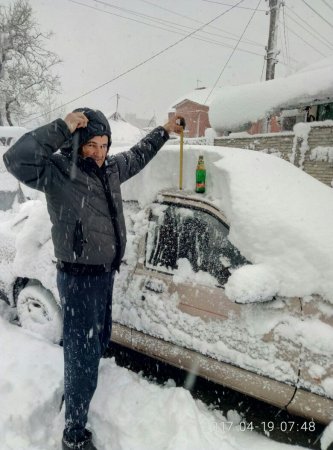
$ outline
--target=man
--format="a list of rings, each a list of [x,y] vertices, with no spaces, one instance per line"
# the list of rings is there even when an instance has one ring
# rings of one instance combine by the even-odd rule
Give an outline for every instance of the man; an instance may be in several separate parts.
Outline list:
[[[92,433],[85,428],[89,406],[97,384],[99,362],[110,340],[111,332],[112,289],[115,271],[119,268],[125,249],[126,239],[120,184],[139,172],[155,155],[168,139],[170,132],[180,133],[182,128],[179,124],[180,117],[174,117],[164,126],[155,129],[128,151],[107,157],[111,142],[110,125],[101,111],[81,108],[67,115],[64,120],[59,119],[24,135],[5,153],[4,160],[8,171],[28,186],[44,192],[52,225],[52,237],[57,264],[57,283],[62,305],[63,320],[65,424],[62,442],[63,449],[97,450],[92,441]]]

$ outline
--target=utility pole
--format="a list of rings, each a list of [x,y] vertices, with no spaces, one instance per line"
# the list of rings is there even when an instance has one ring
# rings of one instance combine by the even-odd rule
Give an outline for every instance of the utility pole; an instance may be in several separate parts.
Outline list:
[[[120,96],[117,92],[116,97],[117,100],[116,105],[116,112],[112,114],[109,118],[116,121],[123,120],[118,111],[118,109]]]
[[[119,111],[118,113],[118,109],[120,96],[117,92],[116,97],[116,111],[114,115],[114,120],[119,120],[120,116]]]
[[[132,100],[118,93],[109,98],[109,100],[114,99],[112,98],[116,97],[116,110],[112,115],[108,116],[108,119],[111,119],[117,121],[125,121],[119,112],[119,101],[122,97],[122,99],[126,99],[131,101]]]
[[[266,54],[265,59],[267,60],[266,71],[266,80],[274,79],[275,71],[275,66],[278,61],[276,57],[279,53],[276,47],[277,45],[278,27],[280,7],[282,4],[282,0],[269,0],[270,15],[269,36],[268,40],[268,44],[266,48]]]
[[[116,96],[117,100],[116,107],[116,113],[118,116],[118,108],[120,96],[117,92]]]

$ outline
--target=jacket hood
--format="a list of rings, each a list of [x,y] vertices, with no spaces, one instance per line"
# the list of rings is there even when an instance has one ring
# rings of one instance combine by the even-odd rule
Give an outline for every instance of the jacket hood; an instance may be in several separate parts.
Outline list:
[[[79,134],[79,147],[80,147],[89,141],[92,137],[97,136],[101,136],[106,135],[108,138],[108,148],[111,144],[111,130],[110,125],[106,117],[101,111],[88,108],[78,108],[72,112],[83,112],[88,119],[89,120],[86,128],[80,128],[77,130]]]
[[[80,128],[76,130],[72,136],[71,142],[66,142],[63,147],[62,150],[63,153],[67,153],[73,150],[73,143],[79,149],[91,139],[95,136],[102,136],[106,135],[108,138],[108,148],[110,148],[112,142],[111,135],[111,130],[110,125],[105,115],[101,111],[88,108],[84,107],[85,108],[77,108],[72,112],[83,112],[88,119],[88,123],[86,128]]]

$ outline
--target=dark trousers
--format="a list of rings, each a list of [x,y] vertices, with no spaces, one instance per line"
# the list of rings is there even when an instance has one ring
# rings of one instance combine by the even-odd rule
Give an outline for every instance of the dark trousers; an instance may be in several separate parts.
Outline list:
[[[114,272],[106,272],[95,275],[72,275],[58,270],[57,277],[57,283],[62,305],[63,317],[64,378],[65,420],[64,438],[68,441],[78,443],[86,438],[85,428],[90,403],[97,385],[99,361],[107,347],[111,336],[112,322],[112,295],[114,276]]]

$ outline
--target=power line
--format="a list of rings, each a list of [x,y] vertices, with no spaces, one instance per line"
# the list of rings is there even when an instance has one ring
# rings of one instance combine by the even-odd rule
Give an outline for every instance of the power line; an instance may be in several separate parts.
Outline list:
[[[210,0],[201,0],[203,1],[211,3],[213,3],[226,6],[234,6],[229,4],[218,2],[219,1]],[[265,12],[266,14],[266,10],[262,9],[255,10],[257,9],[241,6],[237,6],[237,8],[250,10],[255,11]]]
[[[326,40],[327,42],[327,37],[326,37],[319,33],[320,32],[316,29],[310,24],[301,17],[292,9],[287,6],[289,5],[286,5],[286,8],[299,19],[304,23],[311,29],[319,36],[325,41]],[[331,43],[328,44],[332,45]]]
[[[323,3],[329,8],[333,11],[333,7],[327,2],[325,1],[327,0],[322,0]]]
[[[263,65],[261,73],[260,80],[261,82],[263,80],[263,76],[266,60],[264,57]]]
[[[187,28],[196,31],[193,28],[180,25],[171,25],[176,31],[164,28],[134,19],[130,17],[124,16],[104,10],[85,4],[81,3],[76,0],[67,0],[73,3],[107,14],[113,15],[124,19],[129,20],[155,28],[185,36],[187,35],[178,29],[181,28]],[[124,10],[135,15],[140,16],[146,16],[149,20],[162,21],[166,20],[156,18],[139,13],[138,12],[113,5],[102,0],[94,0],[94,2],[118,9]],[[192,36],[192,38],[198,40],[228,48],[234,48],[234,47],[225,43],[207,38]],[[244,52],[258,56],[263,57],[263,55],[255,52],[238,47],[236,51]],[[282,65],[286,65],[284,61],[280,61]],[[236,39],[238,44],[239,42],[239,37]],[[199,21],[199,23],[204,24],[204,23]],[[172,23],[173,22],[167,21],[166,22]],[[255,45],[262,45],[253,43]],[[150,4],[152,2],[147,2]]]
[[[278,39],[280,39],[280,43],[281,53],[283,57],[286,61],[288,65],[289,67],[289,65],[286,54],[285,42],[283,40],[283,36],[282,38],[281,34],[282,33],[278,34]]]
[[[258,1],[257,7],[253,12],[242,33],[239,39],[231,53],[228,59],[224,65],[217,79],[207,97],[204,103],[204,105],[205,105],[215,88],[223,73],[232,57],[236,50],[237,46],[238,46],[241,39],[245,33],[258,9],[261,2],[261,0]]]
[[[176,46],[190,37],[194,34],[215,21],[233,9],[235,7],[231,7],[229,10],[225,11],[201,26],[196,30],[183,37],[172,44],[168,46],[146,59],[128,69],[115,77],[108,81],[103,83],[95,88],[92,89],[69,101],[62,105],[51,110],[47,112],[47,114],[53,112],[70,104],[92,93],[113,82],[125,75],[135,70],[140,67],[164,53],[170,49]],[[42,114],[38,116],[23,123],[24,124],[28,123],[41,117],[46,114]],[[235,5],[238,5],[245,0],[241,0]],[[70,0],[68,1],[74,1]]]
[[[152,16],[128,9],[111,4],[111,3],[100,0],[94,0],[95,2],[103,5],[108,7],[123,11],[130,14],[147,19],[154,22],[161,23],[161,21],[164,26],[163,22],[168,26],[174,27],[177,31],[183,31],[184,28],[189,29],[187,30],[193,31],[195,28],[184,25],[180,25],[168,20]],[[225,37],[220,34],[214,33],[207,31],[202,31],[202,33],[220,37],[225,39],[234,40],[238,40],[235,38]],[[252,43],[252,42],[247,45],[254,45],[262,48],[264,45],[257,43]],[[138,22],[151,26],[151,24],[147,24],[146,22]],[[98,11],[102,11],[100,9],[96,8]],[[105,13],[109,13],[108,11],[105,11]],[[89,6],[88,4],[83,6]],[[127,17],[121,16],[119,16],[125,18]],[[166,28],[160,28],[164,30]],[[127,18],[133,20],[135,19]],[[165,31],[170,31],[169,29]],[[228,47],[231,48],[233,47]]]
[[[307,45],[310,47],[322,56],[324,57],[328,56],[324,54],[311,44],[304,39],[300,35],[290,28],[288,28],[288,31],[293,34],[295,35]]]
[[[172,27],[177,31],[171,30],[168,28],[164,28],[160,26],[141,21],[130,17],[125,16],[101,9],[79,2],[75,0],[68,0],[68,1],[81,6],[98,11],[98,12],[111,15],[118,17],[138,23],[143,24],[149,27],[160,29],[164,31],[171,32],[174,34],[178,34],[182,36],[186,36],[186,32],[184,33],[174,26]],[[202,37],[196,36],[190,36],[194,39],[228,48],[233,48],[233,46],[222,42]],[[262,55],[258,53],[248,50],[241,48],[237,50],[240,51],[256,55],[261,57]],[[101,1],[95,0],[95,2],[102,3]],[[196,31],[194,28],[189,28],[192,30]]]
[[[283,21],[284,38],[285,48],[286,54],[285,52],[286,57],[286,61],[290,67],[290,56],[289,58],[290,53],[288,45],[288,41],[286,29],[286,16],[285,12],[284,3],[282,3]],[[283,45],[280,47],[283,48]]]
[[[292,57],[290,53],[290,49],[288,33],[288,29],[285,17],[285,12],[283,8],[283,19],[284,37],[284,41],[280,32],[279,36],[282,54],[283,60],[279,59],[279,63],[286,66],[286,67],[290,67],[292,66],[291,61],[292,61],[298,64],[300,62],[296,60],[296,59]],[[262,71],[264,68],[266,60],[266,59],[265,57],[263,68]],[[261,77],[262,79],[262,75],[261,73]],[[283,3],[282,6],[284,6]],[[282,23],[281,20],[280,23]]]
[[[333,28],[333,25],[328,21],[320,14],[311,6],[305,1],[307,0],[302,0],[302,2],[306,4],[312,11],[324,21],[332,28]]]
[[[175,15],[197,23],[203,23],[202,21],[194,19],[190,17],[172,10],[168,8],[165,8],[162,6],[157,5],[147,0],[138,0],[149,5],[155,6],[155,7],[168,12]],[[212,26],[213,27],[208,27],[230,35],[237,36],[237,37],[231,37],[223,36],[219,33],[211,33],[208,31],[204,31],[201,33],[210,34],[213,36],[218,36],[225,39],[229,39],[235,41],[237,41],[238,38],[239,37],[233,33],[229,33],[216,27]],[[244,39],[243,42],[249,45],[253,45],[257,47],[265,47],[261,43],[249,40],[250,39]],[[175,23],[168,20],[157,18],[151,18],[154,20],[166,22],[174,25]],[[176,25],[183,28],[187,28],[191,30],[194,29],[190,27],[182,24],[176,24]],[[148,17],[152,16],[145,16]],[[127,10],[130,11],[132,10]]]
[[[323,44],[328,48],[331,50],[333,50],[333,46],[323,40],[319,37],[313,32],[311,30],[307,29],[300,23],[296,20],[290,16],[288,14],[288,17],[300,27],[306,31],[306,32],[310,34],[322,44]]]
[[[137,0],[157,8],[175,15],[200,24],[203,24],[203,22],[186,15],[182,14],[179,13],[173,10],[163,7],[152,2],[147,0]],[[236,34],[229,32],[224,31],[226,30],[221,30],[221,29],[215,26],[212,25],[207,28],[210,28],[215,29],[231,36],[235,36],[234,40],[238,39],[238,37]],[[245,43],[246,42],[254,44],[260,46],[262,46],[262,44],[252,40],[248,39],[242,41]]]

